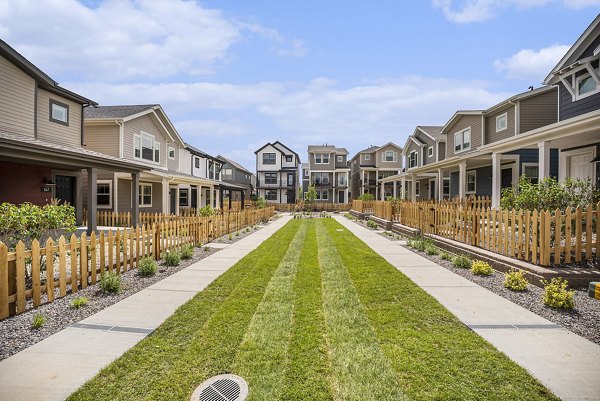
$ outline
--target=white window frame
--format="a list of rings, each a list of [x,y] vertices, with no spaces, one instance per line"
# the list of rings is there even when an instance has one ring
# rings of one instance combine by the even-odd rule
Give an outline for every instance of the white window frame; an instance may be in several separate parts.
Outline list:
[[[455,154],[465,152],[470,150],[471,148],[472,138],[471,131],[471,127],[468,127],[454,134],[454,152]],[[468,147],[465,147],[464,134],[468,132],[469,134],[469,138],[470,138]],[[460,144],[461,144],[459,150],[456,149],[457,142],[457,138],[459,135],[461,139]]]
[[[444,179],[443,177],[443,186],[442,188],[443,192],[443,196],[450,196],[450,179],[449,177],[445,177]],[[447,182],[447,187],[446,185]]]
[[[315,164],[329,164],[329,159],[330,161],[329,154],[327,153],[316,153],[314,154]]]
[[[200,158],[195,156],[194,159],[194,167],[199,169],[200,167]]]
[[[465,180],[465,194],[476,194],[477,178],[476,170],[469,170],[471,171],[466,171]],[[469,176],[473,176],[473,190],[469,191]]]
[[[428,157],[433,157],[434,155],[433,146],[429,146],[428,149]]]
[[[409,153],[408,164],[408,168],[414,168],[418,167],[418,152],[414,150]],[[413,167],[412,163],[412,158],[413,154],[416,156],[414,158],[415,162]]]
[[[365,154],[364,157],[365,157],[365,161],[370,161],[370,154]]]
[[[382,153],[382,162],[397,162],[397,152],[393,150],[387,150]],[[392,160],[387,160],[387,154],[390,153],[391,153],[392,156]]]
[[[522,175],[526,174],[525,173],[525,169],[528,167],[537,167],[538,169],[538,174],[535,176],[527,176],[527,178],[531,179],[535,179],[537,183],[539,179],[539,163],[533,162],[523,162],[521,166],[522,171]]]
[[[108,184],[109,186],[109,204],[107,205],[103,205],[97,204],[97,208],[100,209],[112,209],[113,205],[113,184],[112,180],[97,180],[97,185],[100,184]]]
[[[50,99],[50,116],[49,120],[56,123],[67,126],[69,126],[69,105],[59,102],[53,99]],[[63,120],[54,116],[54,109],[56,107],[64,110],[64,113],[65,119]]]
[[[169,159],[171,160],[175,160],[175,148],[171,146],[168,146],[167,149],[168,149],[167,154]],[[173,156],[171,156],[171,151],[173,154]]]
[[[415,181],[415,196],[420,196],[420,181]]]
[[[144,208],[148,207],[152,207],[153,189],[152,183],[140,183],[139,186],[139,196],[138,200],[140,208],[144,207]],[[145,186],[150,188],[150,204],[144,204],[143,202],[144,198],[144,194],[143,190]]]
[[[293,156],[291,155],[286,155],[285,158],[286,163],[290,163],[293,162]]]
[[[496,132],[500,132],[506,130],[508,126],[508,121],[507,112],[497,116],[496,119]],[[499,128],[498,126],[499,120],[500,122],[503,117],[504,119],[504,126],[503,128]]]
[[[160,143],[156,140],[155,135],[142,131],[138,134],[134,134],[133,159],[138,160],[145,162],[160,165]],[[153,144],[153,156],[152,160],[148,160],[143,158],[142,145],[142,141],[144,136],[152,138]],[[139,150],[140,157],[136,157],[136,150]],[[158,161],[156,161],[157,150],[158,152]],[[137,141],[137,146],[135,145]]]
[[[343,174],[338,174],[338,186],[346,186],[347,184],[346,174],[345,173]]]
[[[575,84],[574,88],[575,94],[575,100],[579,100],[595,94],[599,92],[600,92],[600,84],[593,78],[589,72],[587,73],[575,78]],[[596,84],[596,89],[586,93],[582,94],[579,93],[579,85],[580,81],[581,81],[588,78],[589,76]],[[600,69],[596,69],[596,71],[600,70]]]
[[[178,199],[179,207],[188,207],[190,203],[190,191],[187,189],[189,188],[179,188],[178,191]],[[182,193],[185,193],[186,195],[186,202],[185,204],[181,204],[181,197]]]
[[[274,189],[266,189],[265,192],[265,200],[273,201],[277,201],[278,199],[278,191]],[[274,199],[271,199],[266,195],[271,192],[276,194]]]

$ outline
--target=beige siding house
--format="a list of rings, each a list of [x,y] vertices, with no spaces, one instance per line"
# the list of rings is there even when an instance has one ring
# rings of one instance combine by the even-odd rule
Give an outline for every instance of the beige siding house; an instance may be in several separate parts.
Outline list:
[[[347,203],[349,199],[349,183],[350,169],[348,166],[348,151],[344,148],[338,148],[332,145],[309,145],[307,149],[308,162],[303,168],[303,193],[306,193],[309,185],[314,184],[317,192],[317,202],[338,203]]]
[[[365,194],[372,194],[378,201],[390,196],[395,197],[397,189],[393,184],[385,185],[381,185],[381,180],[398,174],[402,171],[403,165],[403,148],[391,142],[381,146],[371,146],[359,152],[350,160],[351,176],[351,195],[352,199],[356,199]]]

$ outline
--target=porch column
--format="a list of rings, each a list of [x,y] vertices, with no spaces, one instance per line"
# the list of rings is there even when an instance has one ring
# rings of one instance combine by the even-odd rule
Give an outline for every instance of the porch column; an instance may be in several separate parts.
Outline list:
[[[466,161],[462,161],[459,165],[459,196],[462,201],[465,198],[466,186]]]
[[[545,178],[550,177],[550,146],[548,141],[538,143],[539,160],[538,171],[538,176],[540,182]]]
[[[397,198],[397,182],[395,179],[393,182],[393,198]]]
[[[228,198],[229,200],[228,202],[229,210],[231,210],[232,204],[232,191],[230,190],[228,190],[228,196],[229,194]]]
[[[385,200],[385,182],[382,182],[380,185],[380,200]]]
[[[241,209],[244,209],[245,207],[245,191],[241,191]]]
[[[164,214],[168,214],[170,213],[169,202],[170,198],[169,193],[169,185],[168,181],[165,177],[162,181],[162,213]]]
[[[215,194],[214,187],[210,187],[209,192],[210,192],[209,195],[210,206],[211,208],[215,208],[215,201],[214,203],[215,198]]]
[[[132,179],[131,184],[131,196],[132,196],[131,200],[132,204],[131,221],[132,226],[135,227],[138,225],[139,211],[139,187],[140,173],[136,172],[131,174]]]
[[[362,195],[364,194],[365,182],[365,172],[363,169],[361,172],[362,178],[361,183],[360,194]]]
[[[217,200],[220,209],[223,209],[223,189],[221,188],[219,188],[219,190],[217,194]]]
[[[501,154],[493,153],[492,156],[492,208],[496,208],[500,206],[501,192]]]
[[[404,200],[406,199],[406,189],[407,191],[406,184],[406,179],[407,178],[403,177],[401,179],[401,199]]]
[[[416,177],[417,176],[413,175],[411,177],[411,200],[412,202],[416,202]]]
[[[444,180],[443,169],[439,168],[441,169],[438,169],[438,189],[437,187],[438,193],[437,191],[438,197],[438,201],[441,202],[444,200],[443,187],[444,189]]]
[[[202,187],[203,186],[199,185],[197,187],[197,194],[196,201],[196,205],[194,205],[197,211],[202,207],[202,191],[203,193]]]
[[[179,209],[179,190],[180,192],[179,186],[177,186],[174,188],[175,192],[175,214],[178,215],[179,215],[180,210]]]
[[[87,234],[91,234],[91,233],[96,231],[97,227],[97,222],[96,218],[97,210],[97,168],[87,168],[88,180],[88,191],[87,214]]]

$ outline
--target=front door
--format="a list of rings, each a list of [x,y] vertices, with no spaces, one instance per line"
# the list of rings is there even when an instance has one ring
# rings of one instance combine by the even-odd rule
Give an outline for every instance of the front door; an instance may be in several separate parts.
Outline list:
[[[344,191],[338,191],[338,203],[342,204],[345,203]]]
[[[569,167],[570,177],[574,179],[583,179],[581,180],[593,179],[595,163],[589,163],[593,158],[593,151],[590,150],[570,157],[570,165]]]
[[[75,205],[75,177],[69,176],[55,175],[55,198],[59,200],[61,204],[67,203],[73,206]]]
[[[176,202],[178,201],[177,198],[177,191],[175,188],[171,188],[169,192],[170,198],[170,213],[172,214],[176,214]]]
[[[196,187],[192,187],[191,190],[191,202],[190,207],[195,208],[197,207],[198,203],[197,204],[198,196],[198,191]]]
[[[435,200],[436,186],[436,180],[430,180],[429,183],[429,200]]]
[[[501,170],[501,188],[507,188],[512,186],[512,182],[513,172],[512,168],[506,168]]]
[[[287,203],[290,204],[294,204],[295,202],[295,191],[293,190],[287,190]]]

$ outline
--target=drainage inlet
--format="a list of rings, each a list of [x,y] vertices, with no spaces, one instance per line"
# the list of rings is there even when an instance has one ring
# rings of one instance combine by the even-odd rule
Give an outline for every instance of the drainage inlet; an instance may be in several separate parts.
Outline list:
[[[228,374],[213,376],[201,384],[194,392],[191,397],[191,401],[242,401],[246,399],[248,395],[248,386],[244,379],[236,375]]]

